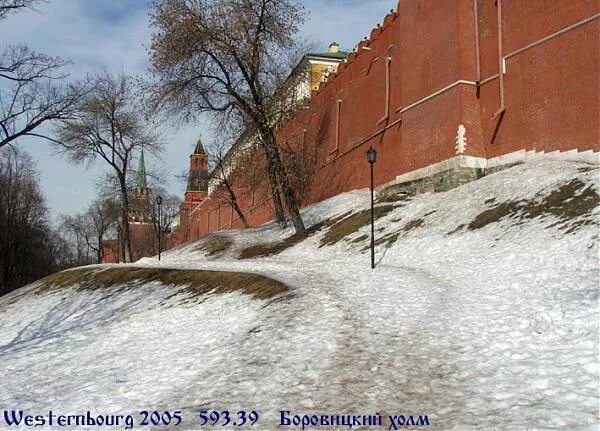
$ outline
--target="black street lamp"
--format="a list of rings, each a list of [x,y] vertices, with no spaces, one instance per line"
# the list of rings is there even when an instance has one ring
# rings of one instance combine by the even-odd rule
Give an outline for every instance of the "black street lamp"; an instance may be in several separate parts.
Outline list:
[[[371,204],[371,268],[374,269],[375,267],[375,261],[374,242],[375,244],[374,235],[374,165],[376,161],[377,155],[376,150],[371,146],[366,153],[367,159],[370,165],[371,183],[370,181]]]
[[[156,203],[158,206],[158,259],[160,262],[161,258],[161,228],[161,208],[163,201],[162,197],[159,194],[156,198]]]

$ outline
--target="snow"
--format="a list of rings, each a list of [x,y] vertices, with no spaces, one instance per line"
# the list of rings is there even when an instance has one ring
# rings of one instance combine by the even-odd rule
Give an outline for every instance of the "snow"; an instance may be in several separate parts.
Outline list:
[[[234,247],[218,257],[205,257],[195,243],[163,254],[162,262],[147,257],[135,265],[251,272],[266,275],[290,285],[293,297],[269,303],[240,293],[214,294],[187,301],[171,294],[177,287],[143,282],[137,289],[84,291],[65,289],[39,294],[35,284],[0,300],[0,409],[21,409],[37,415],[52,410],[66,414],[89,411],[99,414],[136,414],[141,410],[184,410],[184,423],[175,429],[198,430],[197,411],[204,409],[259,411],[262,417],[253,429],[278,430],[279,410],[289,410],[294,414],[383,414],[428,415],[432,430],[552,429],[597,430],[599,423],[599,282],[597,225],[583,226],[571,234],[550,225],[557,221],[551,216],[520,222],[507,218],[478,230],[447,234],[495,204],[509,200],[539,198],[575,177],[599,190],[597,168],[586,170],[583,164],[543,161],[518,166],[444,193],[423,194],[403,203],[376,223],[379,237],[395,232],[413,220],[423,218],[424,226],[401,234],[396,244],[377,246],[377,270],[369,269],[368,241],[319,247],[322,232],[275,256],[249,260],[236,260],[238,251],[251,244],[281,240],[292,233],[270,224],[242,231],[223,232],[235,241]],[[344,194],[308,208],[304,215],[309,224],[369,206],[369,193],[364,190]],[[370,232],[367,225],[350,237],[354,239]]]

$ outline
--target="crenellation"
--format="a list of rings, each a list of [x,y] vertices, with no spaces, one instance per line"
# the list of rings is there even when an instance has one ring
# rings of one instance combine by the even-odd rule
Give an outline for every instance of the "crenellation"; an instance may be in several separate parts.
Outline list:
[[[497,7],[491,2],[472,3],[468,1],[431,2],[403,0],[382,19],[328,75],[313,88],[304,106],[276,130],[279,142],[295,147],[314,158],[315,169],[310,190],[303,204],[311,204],[338,194],[368,186],[369,176],[364,151],[371,145],[380,153],[375,168],[376,185],[415,181],[414,190],[442,190],[476,179],[482,172],[496,170],[505,165],[546,157],[588,162],[598,160],[600,147],[597,134],[598,88],[597,16],[587,0],[555,0],[552,17],[538,20],[540,6],[531,2],[506,2],[503,6],[503,36],[510,65],[503,76],[505,83],[505,114],[498,118],[491,117],[501,103],[498,76]],[[223,215],[207,198],[198,203],[198,195],[190,199],[189,228],[183,237],[189,240],[217,230]],[[250,195],[240,183],[238,190],[252,226],[272,219],[268,187],[264,184]],[[477,61],[480,65],[480,86],[476,81]],[[378,66],[390,55],[389,68]],[[557,82],[565,83],[558,92],[555,87]],[[577,85],[573,85],[573,76],[577,76]]]

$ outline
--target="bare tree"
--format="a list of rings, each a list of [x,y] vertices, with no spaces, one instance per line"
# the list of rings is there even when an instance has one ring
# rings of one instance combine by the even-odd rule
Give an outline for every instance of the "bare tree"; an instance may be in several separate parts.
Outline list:
[[[291,146],[287,141],[282,148],[282,157],[288,169],[294,190],[299,203],[304,204],[310,192],[316,169],[316,160],[313,154],[309,154],[304,143],[299,146]]]
[[[151,20],[155,30],[150,50],[152,69],[156,82],[155,103],[174,109],[186,116],[207,112],[238,118],[240,123],[255,130],[258,142],[264,152],[277,218],[283,219],[283,210],[280,199],[280,192],[284,198],[296,232],[303,232],[305,228],[286,168],[277,145],[275,130],[279,116],[275,113],[282,77],[288,74],[287,53],[294,50],[296,36],[304,19],[304,9],[297,0],[154,0]]]
[[[51,231],[51,241],[47,250],[48,253],[55,258],[56,264],[55,270],[58,271],[77,266],[77,261],[72,249],[72,245],[65,236],[61,233],[60,229]]]
[[[39,188],[39,181],[31,159],[27,155],[9,147],[0,151],[0,295],[5,294],[29,282],[55,271],[57,267],[57,259],[53,252],[54,248],[53,240],[54,236],[48,220],[48,210],[43,196]]]
[[[162,245],[165,245],[164,238],[171,232],[173,224],[180,211],[182,201],[178,196],[168,193],[165,189],[158,187],[152,187],[150,192],[154,229],[154,233],[156,236],[160,235]],[[160,215],[160,220],[158,216],[158,206],[156,202],[156,197],[161,195],[162,201]]]
[[[91,221],[98,246],[96,250],[98,263],[102,263],[103,255],[102,244],[106,234],[113,228],[116,230],[121,208],[119,202],[111,197],[109,198],[98,198],[91,204],[86,213],[86,215]]]
[[[21,137],[32,136],[52,141],[52,138],[39,127],[53,121],[72,118],[75,106],[86,90],[79,83],[63,84],[67,75],[63,70],[69,62],[57,57],[51,57],[34,51],[23,45],[12,45],[0,48],[0,148],[14,142]],[[32,6],[38,0],[0,0],[0,21],[10,14]]]
[[[89,254],[95,254],[98,247],[94,240],[93,226],[91,224],[89,219],[82,214],[78,214],[74,216],[61,215],[59,229],[62,235],[72,247],[75,258],[73,263],[75,267],[94,263]]]
[[[236,213],[245,227],[249,226],[248,222],[239,204],[237,195],[232,183],[231,177],[228,167],[232,165],[231,169],[235,169],[234,163],[239,163],[240,161],[227,160],[234,156],[233,153],[228,151],[226,145],[214,143],[209,148],[209,159],[215,167],[213,171],[214,175],[213,179],[217,182],[218,186],[223,188],[225,194],[217,194],[216,197],[225,204],[230,206]],[[242,154],[237,154],[237,158],[243,156]]]
[[[15,13],[23,9],[30,8],[35,4],[40,2],[40,0],[0,0],[0,21],[6,17],[10,14]]]
[[[76,119],[63,121],[58,128],[57,149],[74,163],[94,162],[99,159],[110,167],[118,182],[121,201],[121,224],[125,258],[126,262],[131,262],[131,244],[128,219],[130,211],[128,191],[128,178],[132,156],[143,148],[151,152],[156,152],[161,145],[160,137],[146,115],[143,104],[133,80],[122,73],[114,75],[104,71],[90,78],[90,91],[78,106]]]
[[[103,258],[102,251],[102,242],[108,230],[113,227],[116,228],[117,219],[121,210],[118,202],[110,198],[98,198],[90,205],[84,213],[68,216],[63,215],[61,218],[61,230],[73,238],[77,257],[77,266],[91,263],[90,252],[94,254],[94,259],[96,263],[101,263]]]

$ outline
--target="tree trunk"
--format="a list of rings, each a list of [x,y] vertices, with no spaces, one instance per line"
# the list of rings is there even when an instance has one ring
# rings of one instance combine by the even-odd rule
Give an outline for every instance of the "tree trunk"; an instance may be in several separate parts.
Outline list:
[[[271,166],[268,167],[269,180],[274,207],[275,213],[275,218],[277,223],[284,227],[287,227],[287,221],[283,207],[281,199],[281,195],[280,188],[277,176],[275,169]]]
[[[292,221],[296,233],[300,234],[305,232],[305,228],[296,199],[292,190],[287,171],[282,161],[272,128],[266,127],[261,133],[268,157],[269,167],[269,172],[273,171],[280,184]]]
[[[81,243],[80,236],[78,232],[76,232],[76,236],[77,256],[77,266],[81,266],[82,264],[82,260]]]
[[[97,259],[98,263],[102,263],[103,257],[103,247],[102,243],[103,239],[103,235],[99,235],[97,239],[98,239]]]
[[[249,227],[247,220],[237,201],[237,198],[233,189],[226,178],[224,178],[224,184],[229,194],[230,198],[229,200],[232,207],[235,210],[243,224],[245,228]]]
[[[119,178],[121,191],[122,205],[122,231],[123,237],[124,259],[126,263],[130,263],[132,261],[131,248],[131,244],[129,224],[128,217],[129,219],[129,206],[126,183],[125,182],[125,178]]]
[[[263,147],[265,152],[267,163],[267,171],[272,194],[275,212],[275,216],[276,222],[283,226],[283,227],[287,227],[287,221],[283,207],[280,190],[279,183],[277,175],[277,171],[270,152],[267,145],[263,143]]]

